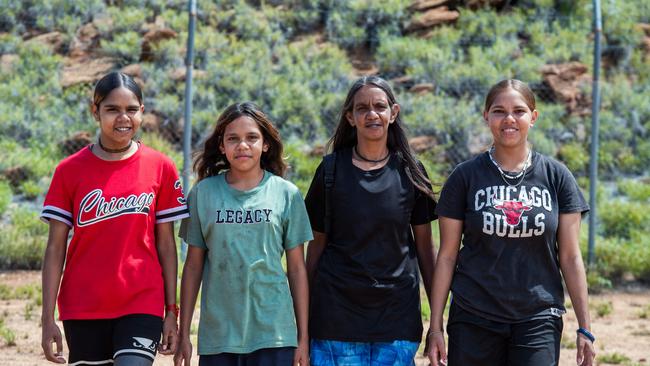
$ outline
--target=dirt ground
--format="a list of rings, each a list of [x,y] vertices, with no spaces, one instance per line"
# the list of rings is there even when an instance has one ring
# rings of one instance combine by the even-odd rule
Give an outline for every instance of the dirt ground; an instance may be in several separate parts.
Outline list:
[[[598,365],[650,366],[650,288],[635,287],[590,296],[593,331],[597,338],[596,346]],[[28,366],[49,364],[43,357],[40,345],[40,273],[33,271],[0,272],[0,366]],[[564,319],[564,334],[560,366],[575,365],[575,338],[576,320],[570,308]],[[155,365],[172,366],[173,362],[171,357],[158,356]],[[420,356],[416,360],[416,365],[421,366],[428,365],[427,361]],[[192,365],[199,363],[194,358]]]

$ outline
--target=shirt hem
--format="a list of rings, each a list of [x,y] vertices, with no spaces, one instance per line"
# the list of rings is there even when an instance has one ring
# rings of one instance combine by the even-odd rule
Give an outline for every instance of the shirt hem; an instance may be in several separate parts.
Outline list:
[[[332,336],[310,335],[311,338],[314,339],[335,341],[350,342],[359,342],[363,343],[372,342],[388,342],[399,341],[422,342],[421,331],[417,337],[399,336],[392,335],[390,336],[383,336],[361,337],[357,336],[353,337],[337,336]]]
[[[104,313],[88,312],[66,312],[60,313],[59,320],[63,321],[68,320],[83,320],[106,319],[113,319],[118,318],[129,315],[138,314],[143,314],[155,316],[162,318],[164,313],[161,310],[160,312],[143,310],[133,310],[135,311],[119,312],[108,312]],[[161,307],[162,310],[162,304]]]
[[[557,316],[552,314],[552,310],[549,310],[554,308],[560,310],[563,314],[567,312],[564,306],[559,306],[549,305],[543,309],[533,314],[524,316],[520,318],[503,318],[491,315],[472,308],[464,304],[455,297],[453,300],[455,304],[464,310],[476,316],[492,321],[509,324],[514,324],[521,323],[533,320],[551,318],[556,318]]]
[[[231,346],[211,347],[199,347],[198,351],[198,355],[211,355],[223,353],[229,353],[244,354],[251,353],[260,349],[269,348],[293,347],[297,347],[297,342],[271,341],[267,342],[258,343],[254,345],[247,347],[235,347]]]

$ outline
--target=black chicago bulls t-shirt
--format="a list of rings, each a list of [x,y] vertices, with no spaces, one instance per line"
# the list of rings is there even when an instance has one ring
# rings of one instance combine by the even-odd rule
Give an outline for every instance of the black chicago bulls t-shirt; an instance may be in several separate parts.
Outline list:
[[[469,312],[492,320],[504,322],[516,322],[539,317],[558,316],[564,313],[564,297],[558,257],[557,234],[559,214],[575,212],[586,213],[589,208],[573,176],[564,165],[544,155],[533,153],[531,166],[527,170],[521,184],[517,186],[506,184],[486,152],[457,166],[444,185],[435,211],[440,216],[463,220],[463,238],[451,287],[454,302]],[[512,184],[520,181],[516,179],[508,181]]]

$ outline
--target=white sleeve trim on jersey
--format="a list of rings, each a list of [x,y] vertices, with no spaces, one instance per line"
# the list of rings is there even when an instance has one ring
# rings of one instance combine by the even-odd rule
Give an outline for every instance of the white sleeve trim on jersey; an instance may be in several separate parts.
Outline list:
[[[158,217],[164,215],[174,212],[180,211],[187,210],[187,205],[184,205],[180,206],[172,208],[159,211],[156,212],[156,216]]]
[[[167,209],[156,212],[156,224],[165,223],[167,222],[179,220],[184,218],[189,217],[189,210],[186,204],[181,206],[176,207],[169,209]]]
[[[72,220],[72,214],[65,210],[59,208],[55,206],[44,206],[41,212],[40,217],[43,222],[48,223],[50,219],[54,219],[62,222],[66,224],[71,227],[73,227]]]

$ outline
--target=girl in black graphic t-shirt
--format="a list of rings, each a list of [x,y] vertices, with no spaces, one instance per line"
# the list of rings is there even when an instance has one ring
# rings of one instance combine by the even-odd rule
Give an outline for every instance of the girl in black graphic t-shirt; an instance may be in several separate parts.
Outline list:
[[[339,124],[329,144],[336,154],[334,184],[328,199],[331,209],[330,229],[325,233],[325,194],[323,165],[318,168],[306,198],[306,204],[315,239],[309,243],[307,259],[311,298],[310,310],[311,364],[315,366],[344,364],[349,365],[411,365],[422,334],[419,289],[418,266],[428,293],[433,276],[434,248],[432,244],[430,223],[435,217],[435,204],[429,181],[421,164],[413,157],[401,126],[400,109],[387,82],[380,78],[372,76],[360,79],[351,88],[343,107]]]
[[[571,173],[561,163],[533,151],[527,141],[528,133],[538,117],[533,92],[519,80],[505,80],[493,86],[486,98],[484,118],[493,136],[493,144],[490,150],[456,167],[443,188],[436,212],[440,217],[441,246],[436,266],[432,300],[429,357],[434,365],[447,362],[451,365],[515,365],[542,366],[557,365],[563,324],[561,316],[565,313],[562,277],[565,281],[579,325],[577,332],[577,364],[591,366],[594,358],[593,336],[590,332],[587,288],[584,268],[579,247],[579,228],[582,214],[589,209]],[[448,323],[449,347],[447,355],[442,327],[443,312],[450,289],[453,294]]]

